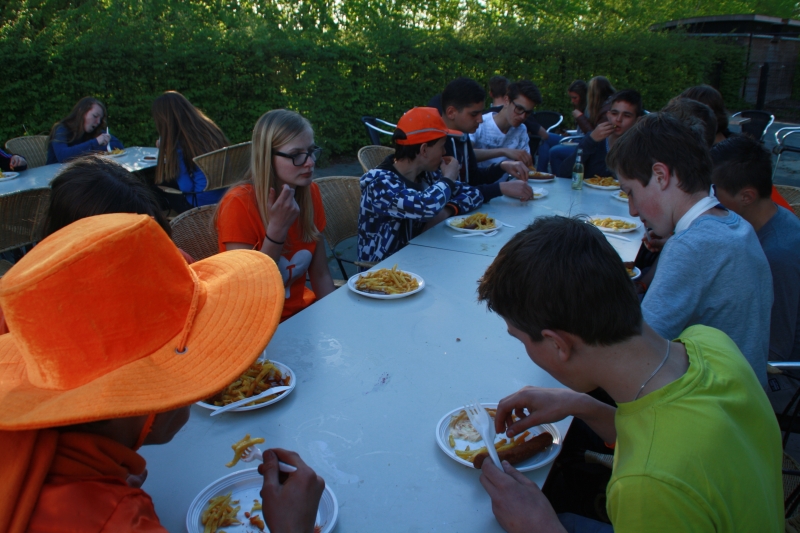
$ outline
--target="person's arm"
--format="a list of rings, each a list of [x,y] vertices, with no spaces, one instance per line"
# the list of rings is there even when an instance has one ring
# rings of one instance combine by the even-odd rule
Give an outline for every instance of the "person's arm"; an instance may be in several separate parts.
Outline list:
[[[483,203],[483,197],[481,193],[478,189],[467,184],[458,183],[448,205],[453,205],[458,209],[458,213],[466,213],[476,209]]]
[[[573,110],[573,114],[576,124],[581,131],[585,133],[589,133],[592,129],[592,125],[589,119],[584,114],[577,110]]]
[[[544,141],[548,140],[549,134],[541,125],[537,131],[537,135]]]
[[[406,188],[399,178],[391,172],[378,169],[373,171],[373,177],[364,190],[364,194],[368,195],[368,202],[374,213],[380,216],[386,216],[403,219],[429,219],[435,216],[450,200],[456,184],[451,180],[444,177],[423,191]]]
[[[263,454],[263,464],[258,466],[258,471],[264,478],[260,495],[262,499],[262,514],[269,530],[278,533],[312,533],[314,530],[318,505],[325,487],[325,481],[303,462],[299,455],[294,452],[276,448],[267,450]],[[279,473],[279,461],[296,467],[297,471],[287,474]]]
[[[63,163],[71,159],[91,152],[100,150],[101,146],[96,138],[73,146],[67,146],[68,138],[68,131],[65,127],[61,126],[57,130],[51,142],[56,158],[59,163]]]
[[[27,167],[27,162],[22,156],[10,154],[0,149],[0,170],[5,171],[24,171]]]
[[[528,150],[505,147],[506,148],[498,148],[486,149],[474,148],[474,151],[477,161],[480,162],[495,158],[502,157],[512,160],[521,162],[527,166],[532,165],[533,160]]]
[[[329,270],[324,243],[321,238],[315,249],[309,269],[309,277],[313,291],[318,299],[323,298],[335,290],[332,277]]]
[[[124,149],[124,144],[118,139],[114,136],[110,134],[110,138],[109,143],[112,149]]]

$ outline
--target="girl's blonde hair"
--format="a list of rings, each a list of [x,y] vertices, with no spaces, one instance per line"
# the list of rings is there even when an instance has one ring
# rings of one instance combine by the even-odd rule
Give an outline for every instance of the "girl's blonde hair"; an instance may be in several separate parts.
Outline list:
[[[313,129],[309,121],[296,112],[284,109],[277,109],[265,113],[257,122],[253,130],[250,170],[249,174],[253,184],[259,212],[265,229],[269,222],[268,197],[270,189],[275,189],[275,198],[281,193],[273,166],[273,154],[276,149],[290,142],[300,135]],[[311,242],[319,239],[320,234],[314,223],[314,207],[309,187],[296,187],[295,198],[300,208],[299,220],[303,242]]]

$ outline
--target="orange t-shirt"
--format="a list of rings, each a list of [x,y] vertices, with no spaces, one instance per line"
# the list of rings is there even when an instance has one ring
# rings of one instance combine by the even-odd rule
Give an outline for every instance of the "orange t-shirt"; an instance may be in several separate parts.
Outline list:
[[[780,193],[774,185],[772,189],[771,199],[776,205],[783,207],[792,212],[794,211],[788,202],[784,198]]]
[[[218,245],[221,252],[226,250],[224,243],[245,243],[252,246],[254,250],[260,250],[264,243],[266,232],[259,214],[253,184],[242,184],[230,189],[220,202],[218,209],[216,224],[218,235]],[[290,228],[278,264],[286,289],[284,306],[281,319],[283,321],[308,306],[316,300],[314,292],[305,286],[306,274],[317,246],[317,241],[303,242],[299,217]],[[325,214],[318,186],[312,182],[310,189],[314,213],[313,220],[318,231],[322,232],[326,224]]]

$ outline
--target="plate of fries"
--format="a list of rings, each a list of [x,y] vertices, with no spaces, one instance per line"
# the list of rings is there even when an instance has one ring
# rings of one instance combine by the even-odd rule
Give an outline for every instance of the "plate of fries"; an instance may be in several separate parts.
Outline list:
[[[230,410],[231,412],[242,411],[247,411],[264,407],[280,401],[292,392],[296,384],[296,378],[294,373],[287,365],[260,357],[247,369],[243,375],[215,396],[206,400],[195,402],[199,406],[211,410],[216,410],[220,407],[247,397],[257,395],[271,387],[287,385],[293,388],[281,393],[261,399],[255,404],[247,404]]]
[[[497,230],[501,228],[503,223],[498,220],[483,213],[475,213],[468,216],[455,216],[447,219],[446,224],[452,229],[458,232],[467,233],[485,233]]]
[[[406,297],[421,291],[425,285],[423,278],[413,273],[399,270],[396,264],[390,269],[384,268],[353,275],[348,281],[348,289],[360,295],[378,299],[394,299]]]
[[[555,175],[549,173],[539,172],[535,170],[529,170],[528,174],[529,180],[527,181],[538,183],[551,182],[555,180]]]
[[[549,195],[549,193],[547,189],[541,188],[533,188],[534,198],[534,199],[538,199],[543,198]]]
[[[611,196],[616,200],[623,202],[628,203],[628,195],[623,191],[622,190],[618,190],[618,191],[612,194]]]
[[[612,215],[596,215],[589,218],[588,222],[594,225],[603,232],[614,233],[622,233],[635,231],[642,226],[641,220],[627,217]]]
[[[587,187],[604,190],[615,190],[620,188],[618,180],[612,177],[606,177],[594,176],[594,177],[586,179],[583,182]]]
[[[8,179],[17,177],[20,174],[16,172],[6,171],[0,171],[0,179]]]
[[[228,533],[253,533],[259,531],[258,521],[263,522],[260,491],[263,483],[263,478],[255,468],[237,471],[215,481],[203,489],[191,503],[186,518],[186,530],[190,533],[215,533],[222,530]],[[327,483],[317,511],[315,532],[318,528],[321,533],[328,533],[334,529],[338,518],[338,501]]]
[[[105,151],[100,153],[100,155],[102,155],[110,157],[119,157],[125,154],[127,150],[119,149],[114,149],[111,151]]]
[[[474,442],[451,437],[451,429],[456,421],[466,416],[465,410],[461,407],[452,410],[441,418],[436,427],[436,440],[438,445],[447,456],[461,464],[473,468],[472,457],[485,450],[485,443],[481,440]],[[542,451],[530,458],[513,466],[518,470],[524,472],[534,470],[553,462],[560,452],[563,443],[563,439],[558,429],[553,424],[541,424],[533,427],[513,439],[509,439],[503,434],[497,435],[494,445],[496,449],[503,446],[510,447],[523,440],[529,440],[542,433],[547,432],[553,436],[553,443]],[[483,407],[488,410],[491,417],[499,404],[496,403],[481,403]]]

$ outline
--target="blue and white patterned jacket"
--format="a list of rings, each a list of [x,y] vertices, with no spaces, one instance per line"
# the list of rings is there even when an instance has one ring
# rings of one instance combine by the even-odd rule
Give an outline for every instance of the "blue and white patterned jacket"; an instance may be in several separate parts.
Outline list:
[[[360,261],[379,262],[402,248],[413,238],[420,234],[425,223],[450,203],[461,213],[472,211],[483,203],[483,197],[480,191],[472,186],[444,178],[439,171],[421,174],[416,183],[406,179],[394,167],[390,156],[376,168],[363,175],[360,182],[362,196],[359,215],[358,248],[358,257]]]

